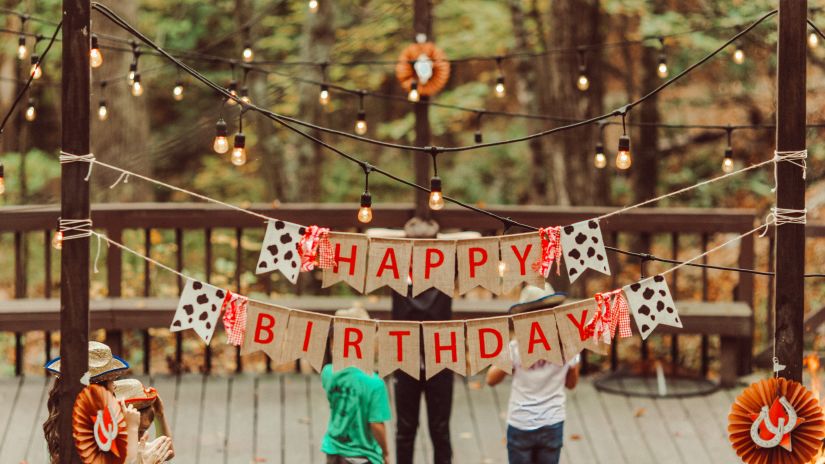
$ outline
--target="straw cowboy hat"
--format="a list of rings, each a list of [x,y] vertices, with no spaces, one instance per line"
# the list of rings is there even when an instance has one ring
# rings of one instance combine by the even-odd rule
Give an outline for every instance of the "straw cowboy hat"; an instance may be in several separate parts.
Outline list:
[[[109,346],[100,342],[90,341],[88,348],[89,377],[91,382],[99,382],[116,378],[125,370],[129,368],[129,364],[124,360],[117,356],[113,355]],[[47,362],[45,366],[46,370],[60,377],[60,356]]]
[[[564,292],[556,292],[549,283],[545,283],[544,288],[528,285],[522,289],[518,303],[513,305],[509,309],[510,313],[515,314],[550,308],[557,306],[564,302],[567,296]]]
[[[118,401],[122,401],[129,405],[133,406],[138,410],[146,408],[152,405],[158,397],[156,389],[152,387],[145,387],[138,379],[128,379],[115,380],[113,383],[114,394]]]

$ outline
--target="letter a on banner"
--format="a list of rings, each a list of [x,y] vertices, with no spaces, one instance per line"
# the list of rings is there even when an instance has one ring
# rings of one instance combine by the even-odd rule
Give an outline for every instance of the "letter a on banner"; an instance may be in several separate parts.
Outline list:
[[[394,239],[372,238],[369,242],[369,247],[365,293],[369,293],[385,285],[402,295],[407,296],[407,281],[409,274],[412,250],[412,241],[402,239]]]
[[[383,377],[399,369],[416,379],[420,378],[421,370],[420,347],[420,322],[391,322],[379,321],[378,326],[377,338],[379,347],[378,360],[378,375]]]
[[[336,317],[334,321],[332,353],[334,371],[338,371],[347,367],[354,366],[369,374],[374,372],[375,358],[375,344],[376,324],[374,320],[343,318]]]
[[[368,240],[366,236],[362,234],[330,232],[329,237],[333,262],[333,267],[323,269],[322,287],[326,288],[338,282],[345,282],[359,292],[363,294],[365,281]]]
[[[316,371],[320,372],[323,366],[323,360],[332,317],[321,314],[292,310],[290,316],[287,328],[286,341],[283,352],[283,364],[298,359],[306,359]]]
[[[290,313],[290,309],[250,301],[248,305],[246,333],[241,350],[242,355],[263,351],[271,358],[276,365],[281,364],[283,346]]]
[[[453,322],[422,322],[423,340],[425,351],[425,362],[426,378],[429,379],[444,369],[449,369],[463,376],[466,372],[464,325],[463,320]]]
[[[499,238],[500,246],[501,260],[503,264],[503,271],[501,289],[501,293],[509,293],[523,282],[538,287],[544,287],[544,278],[538,271],[533,268],[533,264],[538,262],[541,257],[541,238],[537,232],[523,234],[507,235]]]
[[[585,327],[594,317],[598,309],[594,298],[567,305],[563,305],[555,308],[556,320],[564,352],[565,362],[573,358],[584,348],[600,354],[607,354],[607,345],[598,342],[592,335],[585,334]]]
[[[412,276],[413,284],[413,297],[430,288],[435,288],[450,296],[453,296],[455,285],[455,254],[456,246],[454,241],[434,240],[413,240]]]
[[[499,294],[501,288],[499,270],[499,241],[497,237],[456,241],[456,257],[458,265],[458,293],[463,294],[476,287],[480,286],[487,289],[495,294]]]
[[[514,327],[515,337],[518,342],[518,352],[522,368],[529,368],[539,361],[544,360],[562,366],[564,362],[557,326],[555,310],[541,310],[517,315],[512,317]]]
[[[468,355],[469,359],[469,375],[474,375],[486,367],[492,365],[510,373],[512,372],[512,364],[509,347],[509,317],[498,317],[466,321]]]

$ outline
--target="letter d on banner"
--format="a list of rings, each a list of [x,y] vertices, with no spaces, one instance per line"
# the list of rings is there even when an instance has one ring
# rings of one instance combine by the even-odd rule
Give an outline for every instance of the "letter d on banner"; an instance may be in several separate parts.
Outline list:
[[[248,306],[246,332],[241,350],[242,355],[263,351],[271,358],[275,365],[281,364],[283,346],[290,313],[290,310],[286,308],[249,301]]]
[[[473,375],[490,365],[500,368],[508,373],[512,372],[512,365],[509,346],[509,317],[500,317],[472,320],[466,322],[468,354],[469,358],[469,375]]]

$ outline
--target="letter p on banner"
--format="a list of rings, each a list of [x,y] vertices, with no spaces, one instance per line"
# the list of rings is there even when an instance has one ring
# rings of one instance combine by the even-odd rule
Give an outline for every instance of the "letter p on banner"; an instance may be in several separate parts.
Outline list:
[[[501,287],[501,278],[499,272],[499,237],[461,240],[457,241],[456,253],[458,266],[458,293],[463,294],[478,286],[485,288],[495,294],[499,294]]]
[[[281,364],[285,336],[290,314],[290,310],[286,308],[249,301],[248,306],[246,332],[241,350],[242,355],[263,351],[271,358],[275,365]]]
[[[474,375],[486,367],[492,365],[509,373],[513,370],[509,347],[509,317],[500,317],[471,320],[466,322],[468,354],[469,358],[469,375]]]

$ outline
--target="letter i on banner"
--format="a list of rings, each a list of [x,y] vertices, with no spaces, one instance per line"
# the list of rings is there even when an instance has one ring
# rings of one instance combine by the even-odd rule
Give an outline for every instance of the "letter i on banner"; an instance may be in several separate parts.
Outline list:
[[[241,350],[242,355],[263,351],[271,358],[276,365],[281,363],[283,346],[290,313],[290,309],[250,301],[248,304],[246,333]]]
[[[456,241],[456,257],[458,265],[458,293],[463,294],[478,286],[485,288],[495,294],[499,294],[501,288],[499,270],[499,241],[497,237]]]
[[[330,232],[329,239],[333,255],[333,266],[323,270],[322,288],[326,288],[338,282],[345,282],[359,292],[363,293],[364,289],[366,270],[367,265],[366,261],[368,244],[368,238],[362,234]]]
[[[463,376],[466,374],[466,365],[464,324],[463,320],[453,322],[422,322],[423,340],[425,351],[425,364],[426,378],[429,379],[444,369],[449,369]]]
[[[564,361],[557,327],[556,314],[554,310],[543,310],[516,315],[512,317],[515,335],[518,345],[518,350],[520,365],[514,368],[531,368],[536,362],[544,360],[559,365],[563,365]]]
[[[374,320],[343,318],[336,317],[334,321],[332,353],[334,371],[338,371],[347,367],[354,366],[369,374],[374,372],[375,358],[375,346],[376,324]]]
[[[544,287],[545,279],[532,265],[541,259],[541,238],[537,232],[522,234],[508,235],[500,237],[500,250],[503,267],[501,293],[508,293],[517,287],[523,282],[529,285]]]
[[[456,246],[454,241],[434,240],[413,240],[412,276],[413,284],[413,297],[430,288],[435,288],[450,296],[454,294],[455,284],[455,254]]]
[[[392,322],[378,321],[378,327],[377,338],[379,347],[378,360],[378,375],[383,377],[399,369],[416,379],[420,378],[421,369],[420,350],[420,322]]]
[[[284,347],[282,364],[299,359],[306,359],[317,372],[321,372],[332,317],[320,314],[292,310],[287,327],[286,342]]]
[[[407,281],[409,274],[412,250],[412,241],[402,239],[394,239],[372,238],[369,242],[366,284],[364,293],[369,293],[385,285],[402,295],[406,296],[408,286]]]
[[[600,354],[606,354],[607,346],[597,341],[592,335],[588,336],[585,332],[585,327],[594,317],[598,309],[595,300],[593,298],[567,305],[563,305],[555,308],[556,319],[560,338],[563,346],[565,361],[569,361],[585,348]]]
[[[509,347],[509,317],[500,317],[472,320],[466,322],[468,355],[469,359],[469,375],[474,375],[486,367],[492,365],[509,373],[512,373],[512,364]]]

